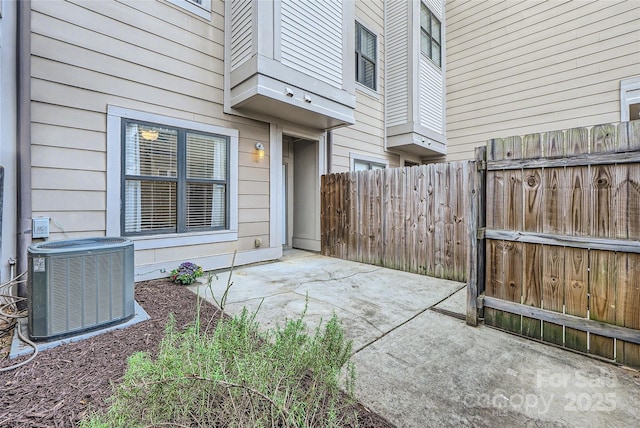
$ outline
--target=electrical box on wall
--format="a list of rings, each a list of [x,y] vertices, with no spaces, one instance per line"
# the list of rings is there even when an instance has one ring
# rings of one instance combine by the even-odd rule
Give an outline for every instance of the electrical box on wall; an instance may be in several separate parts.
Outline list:
[[[39,217],[32,219],[32,238],[49,238],[49,217]]]

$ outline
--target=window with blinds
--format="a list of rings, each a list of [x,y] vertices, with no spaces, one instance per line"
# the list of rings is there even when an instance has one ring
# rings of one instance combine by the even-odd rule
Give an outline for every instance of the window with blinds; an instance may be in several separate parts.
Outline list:
[[[153,124],[126,120],[123,124],[124,153],[123,166],[123,205],[122,216],[123,230],[126,235],[143,234],[176,233],[200,230],[215,230],[228,228],[228,137]]]
[[[356,23],[356,81],[376,91],[376,62],[377,40],[376,35],[357,22]]]

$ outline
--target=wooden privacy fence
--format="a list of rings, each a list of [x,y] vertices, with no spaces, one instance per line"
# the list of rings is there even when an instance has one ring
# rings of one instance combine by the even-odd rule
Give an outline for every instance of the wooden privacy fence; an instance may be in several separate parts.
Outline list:
[[[469,223],[469,174],[475,170],[473,162],[464,161],[399,168],[322,175],[321,194],[321,247],[324,255],[459,281],[467,281],[470,234]]]
[[[640,365],[640,120],[616,125],[612,124],[492,140],[488,143],[486,173],[486,256],[479,251],[478,265],[480,278],[486,274],[485,283],[477,286],[478,294],[485,285],[484,295],[477,302],[484,307],[485,323],[499,328],[636,367]],[[477,247],[482,248],[484,243],[481,239]]]

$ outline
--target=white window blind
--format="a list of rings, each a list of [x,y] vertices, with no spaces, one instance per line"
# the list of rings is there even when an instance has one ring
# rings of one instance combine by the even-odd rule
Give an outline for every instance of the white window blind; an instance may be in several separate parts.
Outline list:
[[[171,233],[199,230],[223,229],[227,227],[228,143],[227,137],[131,121],[124,121],[124,173],[123,227],[125,234]]]

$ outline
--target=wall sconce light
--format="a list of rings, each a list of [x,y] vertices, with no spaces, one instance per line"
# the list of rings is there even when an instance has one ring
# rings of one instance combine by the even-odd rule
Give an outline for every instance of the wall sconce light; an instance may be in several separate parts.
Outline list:
[[[154,130],[148,129],[141,129],[140,133],[143,139],[150,141],[156,141],[159,135],[159,132]]]
[[[264,159],[265,155],[265,149],[263,144],[261,143],[256,143],[255,148],[256,146],[258,157],[258,159]]]

